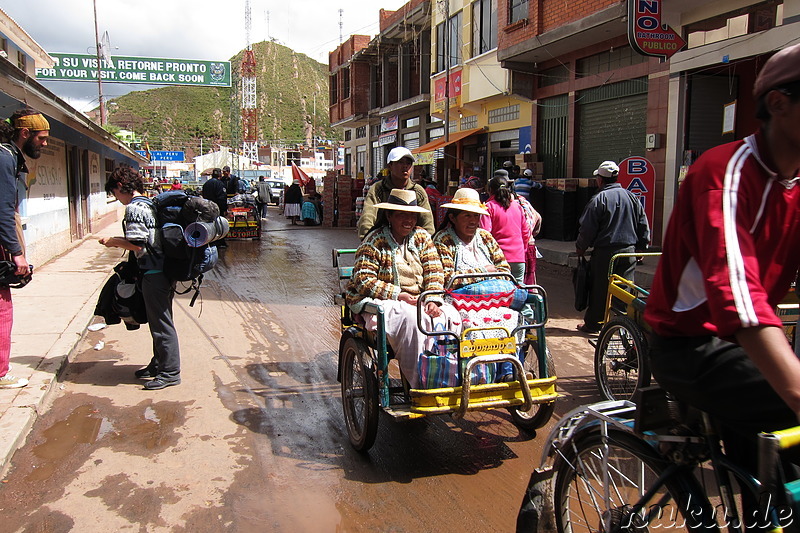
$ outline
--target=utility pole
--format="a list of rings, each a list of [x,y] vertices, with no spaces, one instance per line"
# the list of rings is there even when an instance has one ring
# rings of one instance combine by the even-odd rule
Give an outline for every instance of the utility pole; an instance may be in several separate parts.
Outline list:
[[[451,57],[451,39],[450,14],[449,6],[450,0],[444,0],[445,8],[445,21],[444,25],[445,37],[444,39],[445,43],[445,108],[444,133],[445,143],[449,142],[450,102],[450,79]]]
[[[99,101],[100,123],[101,127],[106,125],[106,117],[105,102],[102,89],[101,51],[101,45],[99,35],[98,23],[96,5],[96,0],[93,0],[94,15],[96,42],[97,70]]]

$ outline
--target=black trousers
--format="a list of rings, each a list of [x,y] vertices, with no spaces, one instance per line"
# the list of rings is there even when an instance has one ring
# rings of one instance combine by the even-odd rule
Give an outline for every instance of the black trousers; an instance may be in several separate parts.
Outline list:
[[[599,247],[593,249],[590,260],[591,274],[591,288],[589,296],[588,306],[585,312],[584,321],[587,327],[591,329],[599,329],[599,324],[604,318],[608,284],[608,274],[611,258],[617,253],[633,253],[635,250],[634,246],[620,246],[616,247]],[[635,257],[625,257],[616,261],[614,265],[614,273],[633,281],[635,268]]]
[[[659,385],[679,399],[707,413],[718,423],[726,454],[732,460],[757,476],[758,460],[757,433],[773,431],[798,425],[798,418],[772,388],[741,346],[711,336],[666,338],[650,334],[650,358],[651,370]],[[762,521],[763,512],[759,512],[759,503],[743,491],[744,515],[748,532],[769,529]],[[784,473],[791,479],[797,477],[798,454],[794,451],[782,458]]]

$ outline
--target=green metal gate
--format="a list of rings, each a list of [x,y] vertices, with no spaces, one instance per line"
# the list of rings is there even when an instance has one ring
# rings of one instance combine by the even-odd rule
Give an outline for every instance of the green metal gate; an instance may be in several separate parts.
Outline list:
[[[576,106],[578,115],[577,162],[575,177],[592,177],[594,171],[603,160],[612,160],[618,163],[630,156],[645,156],[648,79],[643,77],[581,91],[576,98]]]
[[[568,96],[564,94],[545,99],[539,100],[538,153],[544,163],[544,179],[565,178],[566,174],[568,145]]]

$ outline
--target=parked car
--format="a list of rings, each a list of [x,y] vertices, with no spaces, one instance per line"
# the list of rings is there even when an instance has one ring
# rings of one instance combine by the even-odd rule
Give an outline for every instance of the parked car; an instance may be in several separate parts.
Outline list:
[[[271,195],[270,202],[275,205],[279,205],[283,198],[285,183],[283,180],[277,179],[267,179],[269,186]]]

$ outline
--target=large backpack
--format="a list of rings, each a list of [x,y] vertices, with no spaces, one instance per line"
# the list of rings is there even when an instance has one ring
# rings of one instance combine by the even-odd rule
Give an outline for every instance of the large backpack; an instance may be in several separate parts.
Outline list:
[[[191,307],[197,298],[204,273],[214,268],[218,259],[217,248],[212,244],[197,242],[194,238],[191,246],[184,233],[186,228],[194,223],[218,224],[219,208],[215,203],[200,197],[190,196],[181,190],[163,192],[152,199],[145,199],[154,209],[160,235],[161,252],[164,256],[164,273],[171,280],[179,282],[192,282],[185,291],[178,291],[181,295],[194,289],[195,293],[190,303]]]

